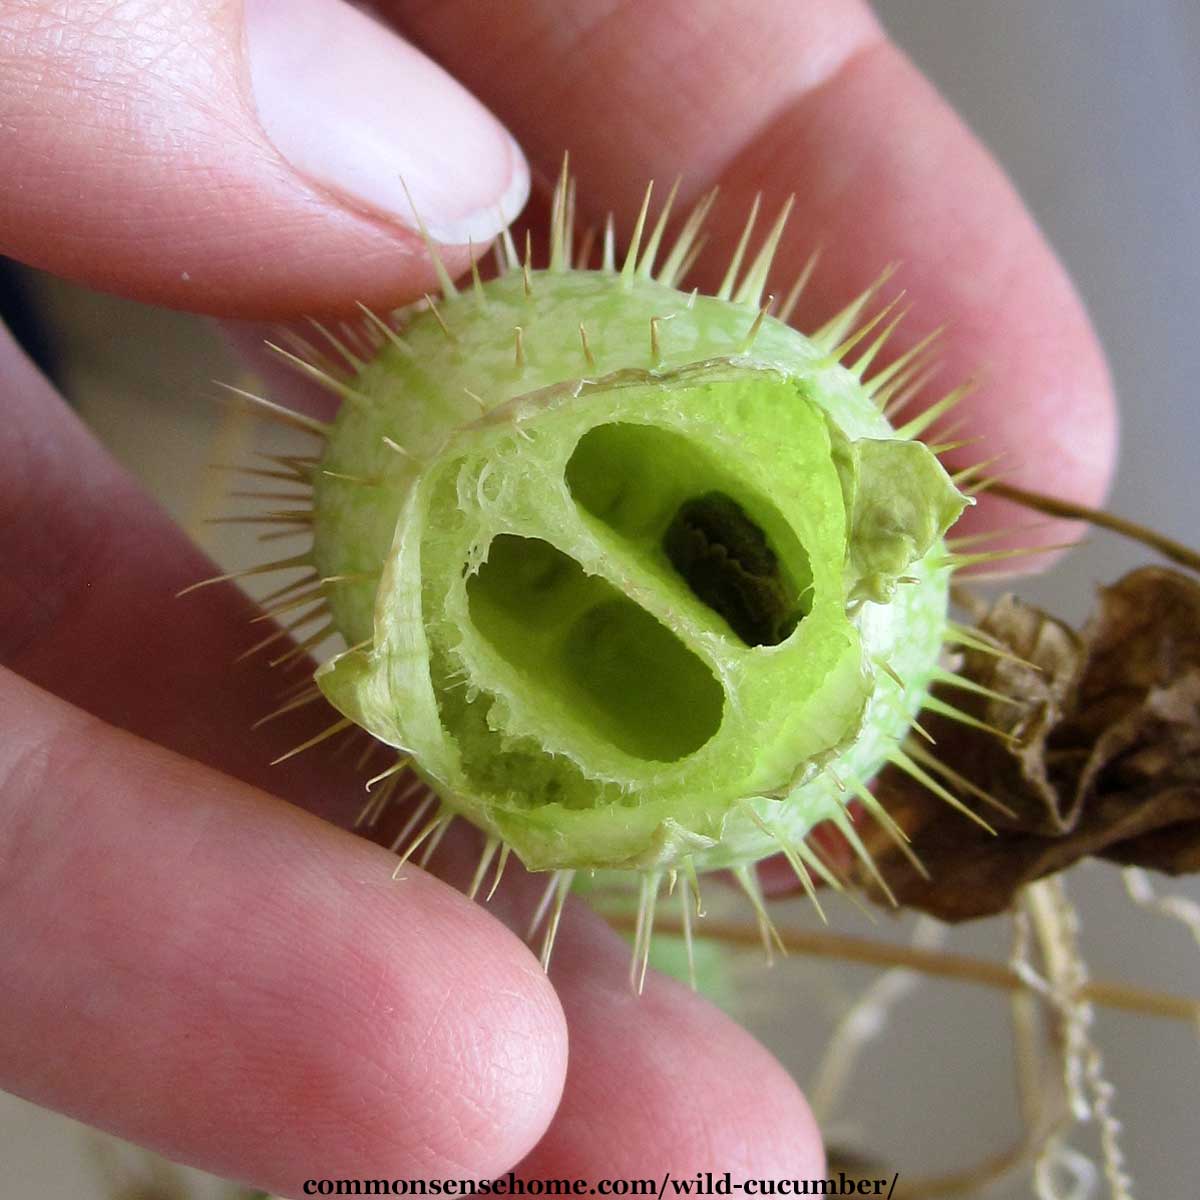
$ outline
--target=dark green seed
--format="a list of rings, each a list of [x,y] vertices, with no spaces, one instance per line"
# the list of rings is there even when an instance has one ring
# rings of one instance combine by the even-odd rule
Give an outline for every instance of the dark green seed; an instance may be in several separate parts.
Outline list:
[[[735,500],[723,493],[714,491],[684,502],[677,512],[663,538],[663,552],[697,597],[721,616],[742,641],[751,646],[776,645],[788,638],[801,617],[782,577],[778,559],[762,531]]]

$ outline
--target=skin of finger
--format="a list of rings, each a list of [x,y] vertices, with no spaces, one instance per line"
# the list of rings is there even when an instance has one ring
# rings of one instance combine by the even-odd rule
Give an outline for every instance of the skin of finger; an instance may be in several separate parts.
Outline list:
[[[607,1177],[660,1179],[665,1170],[680,1178],[705,1170],[729,1171],[737,1178],[813,1178],[823,1173],[823,1155],[819,1131],[797,1084],[763,1045],[699,994],[651,968],[640,995],[630,985],[630,945],[581,900],[568,897],[554,943],[550,975],[563,1004],[571,1034],[567,1084],[555,1121],[516,1174],[525,1178]],[[513,863],[487,907],[508,926],[524,934],[547,886],[546,876],[529,874]],[[481,840],[475,835],[437,852],[433,865],[439,875],[464,887],[471,876]],[[543,924],[531,939],[536,948],[544,930]]]
[[[314,731],[294,715],[253,733],[248,723],[268,705],[273,673],[249,663],[231,671],[227,661],[244,646],[243,623],[251,608],[232,588],[216,587],[176,601],[173,591],[208,571],[180,535],[117,470],[9,340],[0,342],[0,373],[9,399],[9,417],[0,430],[8,470],[0,480],[0,548],[15,567],[0,578],[0,610],[10,664],[106,719],[266,786],[343,823],[361,805],[362,779],[321,748],[271,769],[268,759]],[[657,1073],[640,1067],[636,1053],[700,1030],[703,1044],[686,1043],[674,1075],[688,1092],[684,1063],[721,1065],[726,1047],[737,1057],[746,1052],[746,1036],[698,997],[680,989],[656,990],[654,1004],[631,1009],[626,1002],[625,948],[612,949],[614,935],[594,922],[565,929],[559,951],[573,940],[579,953],[555,974],[562,999],[575,1010],[570,1098],[574,1135],[554,1135],[554,1153],[565,1162],[576,1152],[602,1155],[630,1143],[649,1153],[640,1115],[661,1099]],[[623,1060],[630,1069],[625,1107],[593,1122],[587,1118],[591,1076],[608,1077],[612,1046],[586,1028],[610,1000],[617,1002],[637,1040]],[[491,911],[522,933],[540,883],[511,868]],[[477,841],[451,832],[437,866],[462,884],[469,878]],[[772,1148],[776,1143],[776,1114],[748,1108],[729,1129]],[[783,1116],[796,1111],[793,1093],[780,1083]],[[381,825],[380,835],[389,839],[404,816],[398,813]],[[708,1137],[703,1121],[693,1131]]]
[[[6,110],[0,136],[5,168],[0,174],[0,252],[99,288],[155,303],[229,317],[271,318],[351,311],[356,301],[387,307],[437,287],[436,276],[418,234],[354,208],[302,180],[268,143],[255,120],[240,48],[241,4],[228,0],[140,0],[116,5],[106,0],[27,0],[0,9],[0,85]],[[464,270],[469,256],[462,247],[444,252],[451,270]]]
[[[272,761],[327,727],[337,716],[323,703],[295,711],[256,730],[253,724],[279,706],[281,693],[298,679],[297,671],[271,670],[266,652],[239,663],[237,657],[271,630],[268,624],[249,624],[259,611],[234,585],[219,585],[177,598],[178,590],[219,573],[96,442],[1,328],[0,377],[5,419],[0,425],[0,555],[0,661],[34,682],[107,721],[296,802],[338,823],[348,824],[363,803],[362,776],[353,770],[354,754],[309,753],[272,767]]]
[[[485,17],[469,4],[389,0],[382,7],[406,34],[459,76],[514,129],[543,178],[552,176],[565,148],[580,179],[580,204],[592,221],[612,207],[622,228],[630,229],[647,179],[665,183],[682,174],[685,201],[719,182],[723,193],[711,221],[712,236],[696,281],[709,287],[719,278],[757,189],[774,205],[795,190],[796,203],[769,291],[785,292],[816,245],[823,255],[796,322],[810,329],[863,289],[892,261],[904,264],[896,280],[916,308],[894,340],[893,353],[906,349],[939,324],[950,322],[941,357],[943,391],[977,374],[981,385],[959,408],[967,427],[955,437],[983,438],[948,460],[956,467],[1001,453],[1012,481],[1090,504],[1102,498],[1114,466],[1117,423],[1109,375],[1085,312],[1069,280],[1004,174],[918,71],[886,38],[860,0],[821,0],[803,5],[750,5],[674,0],[651,6],[590,1],[565,7],[548,0],[521,0]],[[1001,529],[1041,519],[986,498],[960,530]],[[1078,536],[1076,525],[1050,522],[1015,537],[1020,544],[1049,545]]]
[[[307,1175],[428,1176],[462,1172],[483,1178],[510,1167],[536,1140],[555,1112],[565,1067],[566,1037],[562,1014],[550,985],[528,950],[477,907],[431,876],[415,870],[392,882],[392,856],[269,797],[86,717],[10,673],[2,673],[7,732],[0,753],[0,779],[7,815],[0,834],[0,1011],[0,1068],[6,1088],[218,1173],[295,1193]]]

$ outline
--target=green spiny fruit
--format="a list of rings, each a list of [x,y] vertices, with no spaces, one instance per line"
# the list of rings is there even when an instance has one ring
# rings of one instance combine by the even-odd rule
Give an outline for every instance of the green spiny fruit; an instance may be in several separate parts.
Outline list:
[[[872,376],[868,369],[895,324],[890,307],[864,318],[878,285],[809,337],[786,325],[797,291],[776,320],[760,301],[789,204],[743,274],[740,267],[754,217],[716,294],[678,291],[711,198],[701,202],[660,267],[655,267],[670,203],[643,244],[649,192],[622,268],[617,269],[610,223],[600,270],[572,267],[571,196],[565,170],[555,198],[547,269],[519,263],[507,234],[498,244],[499,276],[459,291],[441,268],[442,295],[383,319],[371,314],[351,345],[325,333],[349,366],[344,372],[306,345],[281,353],[344,400],[332,425],[297,419],[326,438],[320,460],[291,467],[312,482],[314,542],[310,562],[333,625],[350,646],[316,671],[318,689],[346,718],[401,753],[394,769],[411,764],[441,802],[405,853],[462,815],[488,835],[476,887],[498,847],[533,870],[556,872],[547,895],[562,898],[576,869],[640,872],[645,942],[662,874],[682,878],[685,909],[699,870],[733,868],[762,914],[751,864],[782,849],[805,885],[829,872],[804,841],[814,825],[830,819],[859,847],[844,806],[851,795],[887,821],[864,784],[889,759],[938,785],[899,746],[923,704],[947,633],[948,578],[955,562],[941,538],[968,502],[918,435],[957,401],[959,390],[898,429],[886,417],[916,390],[925,344]]]

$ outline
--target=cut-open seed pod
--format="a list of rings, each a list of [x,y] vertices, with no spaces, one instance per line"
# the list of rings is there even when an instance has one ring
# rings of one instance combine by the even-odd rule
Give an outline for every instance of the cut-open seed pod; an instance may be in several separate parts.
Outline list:
[[[676,290],[696,247],[707,198],[656,268],[670,203],[644,239],[650,193],[621,266],[609,232],[600,269],[575,266],[566,171],[555,196],[548,266],[537,270],[502,238],[497,277],[459,291],[442,269],[442,295],[336,335],[320,328],[326,352],[296,338],[278,353],[343,400],[333,424],[297,419],[325,441],[319,457],[288,468],[312,483],[312,512],[273,512],[274,521],[312,525],[316,599],[350,647],[319,668],[315,684],[339,712],[403,756],[441,799],[408,850],[461,814],[489,835],[485,855],[512,850],[529,869],[563,872],[547,894],[562,894],[578,868],[642,872],[646,934],[662,876],[684,878],[683,903],[694,897],[696,871],[732,867],[758,906],[750,863],[782,849],[807,887],[833,875],[805,839],[816,824],[832,819],[861,851],[844,806],[853,795],[886,822],[864,783],[888,760],[925,772],[898,748],[923,705],[947,635],[948,578],[960,559],[941,540],[968,501],[918,436],[961,398],[960,388],[898,428],[888,419],[927,375],[926,341],[879,371],[870,369],[897,321],[890,305],[868,314],[882,281],[808,337],[778,318],[763,295],[788,204],[743,273],[746,236],[715,295]]]

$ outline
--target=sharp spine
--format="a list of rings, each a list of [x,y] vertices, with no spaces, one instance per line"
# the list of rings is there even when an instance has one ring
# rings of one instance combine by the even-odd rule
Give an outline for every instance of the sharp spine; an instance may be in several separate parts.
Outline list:
[[[810,254],[788,293],[779,314],[780,321],[786,324],[790,322],[800,299],[812,277],[821,256],[821,247],[817,246]]]
[[[591,349],[587,333],[582,321],[579,325],[579,331],[582,350],[587,367],[593,371],[596,367],[596,360]]]
[[[788,196],[762,246],[733,297],[733,303],[757,307],[760,303],[762,294],[767,282],[771,267],[789,217],[795,202],[795,193]]]
[[[317,419],[287,408],[247,390],[219,381],[214,381],[217,385],[232,395],[249,404],[256,410],[274,420],[312,434],[322,439],[327,437],[331,429],[330,425]]]
[[[949,719],[990,734],[1007,743],[1013,744],[1018,740],[1014,735],[986,722],[935,696],[926,697],[925,705],[928,709]]]
[[[488,304],[479,269],[478,260],[474,248],[473,241],[468,239],[468,253],[471,260],[471,281],[473,297],[479,306],[486,309]]]
[[[273,760],[270,765],[277,765],[325,741],[353,724],[349,718],[341,718],[321,732]]]
[[[732,869],[733,875],[754,908],[768,964],[774,963],[773,944],[785,958],[787,954],[786,947],[769,915],[754,868],[742,865]]]
[[[848,782],[853,794],[863,806],[864,810],[872,816],[921,877],[928,881],[930,877],[929,872],[913,849],[908,835],[862,781],[852,776]]]
[[[366,365],[365,361],[353,353],[341,338],[340,339],[322,323],[314,318],[308,317],[308,323],[325,338],[328,343],[340,354],[347,364],[352,374],[359,374]]]
[[[425,293],[424,298],[428,306],[428,310],[431,312],[447,339],[452,342],[456,342],[457,338],[448,325],[437,306],[433,298],[429,293]]]
[[[718,189],[714,187],[699,200],[690,213],[658,275],[658,281],[669,287],[674,287],[687,273],[690,255],[700,236],[705,221],[718,193]]]
[[[866,308],[897,271],[899,264],[893,263],[888,265],[872,283],[815,332],[811,338],[826,354],[845,337],[858,321]]]
[[[650,352],[651,360],[654,365],[660,365],[662,358],[660,331],[660,324],[665,318],[655,316],[650,318],[649,322],[650,330]]]
[[[762,195],[760,191],[755,196],[741,235],[729,264],[725,275],[715,294],[715,299],[728,301],[732,295],[745,253],[755,225],[761,202]]]
[[[420,235],[432,262],[441,291],[447,302],[458,295],[458,290],[447,270],[439,252],[437,245],[431,237],[402,176],[400,181],[417,224]]]
[[[627,289],[632,286],[641,244],[644,229],[655,181],[651,180],[647,186],[635,224],[633,233],[621,271],[621,283],[623,288]]]
[[[496,891],[503,876],[511,851],[509,844],[503,843],[493,880],[485,899],[485,903],[490,902]]]
[[[848,368],[855,377],[861,380],[869,369],[882,349],[890,340],[899,326],[906,318],[911,311],[911,306],[906,306],[897,313],[856,361]]]
[[[904,298],[905,292],[901,291],[872,317],[866,321],[831,350],[827,357],[827,361],[840,362],[884,321],[890,316]],[[887,326],[879,338],[864,354],[864,358],[873,357],[904,317],[907,309],[901,311],[894,321]],[[856,365],[849,370],[861,377]]]
[[[280,560],[214,576],[197,582],[182,589],[175,594],[177,598],[213,584],[233,581],[250,576],[303,567],[312,567],[311,554],[305,553]]]
[[[477,865],[467,892],[468,899],[472,900],[476,899],[484,878],[499,846],[499,839],[493,836],[488,836],[485,841]]]
[[[359,303],[358,306],[364,316],[380,333],[389,343],[407,357],[411,357],[413,353],[412,349],[402,336],[385,320],[364,304]]]
[[[894,382],[899,375],[912,367],[942,336],[946,329],[944,325],[933,330],[890,364],[865,381],[863,385],[868,394],[876,398],[881,408],[886,401],[879,397],[879,391]]]
[[[366,395],[336,377],[273,342],[266,342],[267,348],[294,370],[312,380],[327,391],[337,396],[344,401],[361,408],[369,407],[370,401]]]
[[[299,709],[324,698],[319,688],[314,685],[304,691],[301,696],[278,707],[271,712],[255,721],[250,727],[253,732],[279,717]]]
[[[556,872],[554,895],[546,931],[540,951],[539,958],[543,971],[548,972],[562,914],[575,874],[575,870],[564,870]]]
[[[568,192],[570,184],[569,163],[569,152],[564,152],[560,174],[553,193],[551,209],[551,229],[549,270],[553,273],[561,273],[569,267],[570,258],[569,233],[567,227]]]
[[[775,298],[772,294],[758,311],[744,339],[739,348],[739,353],[743,354],[748,353],[752,347],[765,320],[774,304]]]
[[[953,409],[967,396],[976,390],[977,384],[976,380],[969,380],[948,393],[917,416],[896,430],[896,437],[910,440],[918,437],[940,418]]]
[[[613,213],[610,211],[606,216],[604,227],[601,271],[610,274],[615,273],[615,225]]]
[[[996,832],[992,826],[955,796],[938,781],[930,775],[900,747],[896,745],[889,753],[888,760],[953,808],[991,834]]]
[[[944,777],[952,784],[968,794],[977,798],[1011,819],[1015,819],[1017,814],[1007,805],[921,747],[916,745],[907,747],[907,751],[913,759]]]
[[[631,958],[630,977],[631,988],[639,995],[643,993],[648,964],[658,894],[662,872],[652,870],[641,873],[638,912]]]
[[[681,176],[677,176],[664,203],[641,258],[636,267],[636,275],[640,278],[649,280],[653,278],[653,269],[665,230],[681,183]]]
[[[834,812],[832,819],[838,830],[854,852],[857,858],[861,862],[893,908],[899,908],[899,903],[891,888],[881,873],[873,856],[861,840],[844,808],[840,808]]]

